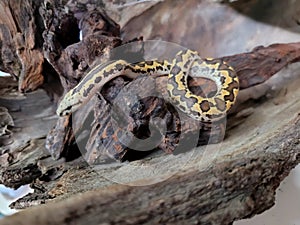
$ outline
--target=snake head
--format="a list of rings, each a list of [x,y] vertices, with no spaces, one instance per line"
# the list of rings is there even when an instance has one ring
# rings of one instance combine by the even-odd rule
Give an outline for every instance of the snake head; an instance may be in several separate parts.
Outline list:
[[[64,97],[60,103],[57,109],[56,114],[59,116],[65,116],[71,114],[71,113],[76,111],[82,104],[81,100],[80,99],[75,92],[75,94],[72,94],[72,91],[69,91]]]

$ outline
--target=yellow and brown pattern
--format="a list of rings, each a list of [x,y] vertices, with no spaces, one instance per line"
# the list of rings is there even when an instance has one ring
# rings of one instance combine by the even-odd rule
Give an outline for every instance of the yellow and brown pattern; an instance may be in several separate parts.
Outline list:
[[[168,75],[168,81],[167,88],[171,101],[181,110],[193,118],[204,122],[208,122],[216,120],[224,116],[235,102],[239,89],[239,81],[234,69],[221,60],[208,58],[204,59],[200,58],[197,52],[188,50],[178,52],[172,63],[166,60],[157,62],[157,60],[141,62],[136,64],[130,64],[123,60],[119,60],[99,65],[90,71],[80,82],[80,83],[66,94],[58,107],[57,112],[58,116],[64,116],[75,111],[90,100],[105,84],[117,76],[124,75],[133,79],[141,74],[158,75]],[[213,80],[216,84],[217,88],[215,95],[211,97],[203,97],[192,93],[188,86],[188,76],[195,77],[202,77]]]

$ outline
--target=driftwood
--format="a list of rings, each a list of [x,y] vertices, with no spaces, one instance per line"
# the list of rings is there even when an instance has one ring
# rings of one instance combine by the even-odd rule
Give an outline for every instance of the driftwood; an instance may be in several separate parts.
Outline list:
[[[224,48],[234,33],[232,28],[224,28],[223,21],[204,19],[218,16],[225,18],[237,19],[247,24],[247,19],[237,14],[229,6],[203,1],[179,1],[171,8],[172,1],[159,2],[135,11],[134,18],[126,6],[117,11],[113,4],[83,4],[78,1],[69,1],[65,7],[56,1],[28,1],[21,4],[14,1],[5,1],[0,4],[3,13],[0,18],[3,23],[1,27],[1,70],[8,72],[20,80],[17,84],[10,78],[1,78],[1,131],[0,182],[14,188],[30,183],[35,192],[14,203],[12,207],[21,209],[44,203],[48,204],[29,209],[1,221],[0,224],[80,224],[84,223],[97,224],[230,224],[235,220],[263,212],[274,204],[274,194],[281,181],[299,161],[299,98],[297,65],[284,68],[300,59],[300,43],[278,44],[256,48],[246,54],[246,49],[239,50],[238,45]],[[143,91],[147,96],[158,93],[163,95],[165,78],[161,78],[154,81],[143,77],[134,82],[121,77],[113,80],[89,106],[73,117],[59,118],[54,115],[55,105],[62,93],[75,86],[90,68],[109,59],[113,47],[135,40],[141,47],[141,34],[145,40],[157,37],[183,44],[200,52],[201,56],[214,56],[225,60],[236,69],[241,82],[241,92],[235,108],[231,111],[228,120],[219,124],[200,126],[201,134],[197,144],[211,143],[176,155],[170,154],[178,136],[175,132],[165,137],[159,148],[165,151],[135,152],[124,147],[117,153],[113,147],[118,141],[108,134],[112,104],[121,106],[131,100],[138,100],[136,93]],[[148,120],[141,120],[146,114],[148,119],[157,117],[170,120],[169,129],[178,130],[175,113],[158,98],[145,98],[142,103],[144,109],[135,104],[135,114],[126,115],[130,122],[129,131],[143,138],[150,134],[143,132]],[[108,155],[126,163],[108,162],[94,168],[87,164],[106,159]],[[147,53],[140,47],[136,49],[126,49],[127,53],[137,56],[136,60],[143,58]],[[180,130],[190,136],[196,129],[191,122]],[[121,24],[124,35],[121,41],[119,25],[109,18],[105,12],[113,12],[112,17]],[[43,87],[54,102],[50,101],[45,92],[40,90],[24,95],[17,91],[29,92],[39,87]],[[204,82],[200,80],[190,80],[190,86],[199,91],[197,87]],[[96,148],[99,138],[106,145],[103,153]],[[185,17],[169,16],[179,14],[184,7]],[[90,133],[84,134],[82,127],[91,127]],[[93,108],[95,117],[90,120],[88,113]],[[78,133],[83,133],[84,146],[79,140]],[[293,42],[293,34],[285,33],[289,40]],[[195,11],[200,5],[204,14],[200,14]],[[195,40],[194,34],[200,35],[202,41]],[[83,38],[81,42],[78,38],[80,28]],[[211,91],[212,86],[208,85],[204,92]],[[180,36],[182,30],[191,35]],[[225,37],[218,39],[219,34],[229,34]],[[146,24],[140,21],[150,21],[151,17],[153,22]],[[128,95],[117,95],[121,90]],[[215,41],[219,40],[218,46],[213,48]],[[200,25],[191,21],[204,21]],[[160,120],[153,124],[159,127]],[[76,136],[79,148],[74,143]],[[225,141],[219,144],[225,134]],[[86,152],[78,151],[88,147]],[[11,13],[15,9],[21,13]],[[260,24],[253,27],[259,30]],[[154,32],[153,27],[161,28]],[[220,32],[213,33],[214,28]],[[138,161],[130,161],[137,157]],[[191,24],[186,26],[188,20]],[[209,27],[205,26],[210,21]]]

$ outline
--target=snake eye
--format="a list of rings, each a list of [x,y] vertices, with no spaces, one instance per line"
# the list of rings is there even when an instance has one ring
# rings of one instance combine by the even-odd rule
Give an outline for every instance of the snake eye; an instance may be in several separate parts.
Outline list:
[[[60,116],[63,117],[61,116],[66,116],[70,114],[70,112],[68,111],[64,111],[66,112],[62,112],[58,115]]]
[[[65,116],[70,115],[72,107],[73,106],[70,106],[68,107],[63,111],[60,113],[60,116]]]

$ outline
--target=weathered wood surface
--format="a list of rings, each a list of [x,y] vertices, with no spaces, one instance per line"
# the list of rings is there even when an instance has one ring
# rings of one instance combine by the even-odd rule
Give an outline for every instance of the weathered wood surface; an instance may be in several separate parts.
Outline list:
[[[6,148],[1,153],[1,173],[0,182],[12,187],[31,182],[36,193],[27,196],[14,204],[14,208],[23,208],[44,203],[50,204],[29,209],[1,221],[0,224],[102,224],[231,224],[233,220],[252,216],[265,210],[274,204],[275,189],[289,172],[299,161],[299,81],[298,66],[283,67],[299,60],[300,44],[275,45],[265,48],[257,48],[248,54],[238,55],[234,54],[247,51],[258,45],[279,42],[293,42],[300,39],[298,34],[286,32],[251,21],[243,17],[225,5],[195,1],[164,1],[157,4],[132,20],[129,9],[126,21],[121,23],[125,40],[130,40],[141,35],[146,39],[159,38],[183,44],[185,46],[200,51],[202,56],[210,56],[221,57],[225,55],[233,55],[225,58],[237,68],[244,89],[239,96],[237,105],[228,121],[225,141],[218,145],[201,146],[193,151],[173,156],[161,152],[145,159],[132,162],[106,164],[97,168],[89,167],[82,158],[72,159],[78,157],[78,151],[65,163],[63,159],[54,162],[45,150],[45,135],[57,119],[53,114],[55,108],[42,92],[31,93],[26,98],[22,96],[8,98],[12,93],[16,93],[16,84],[11,85],[14,89],[2,87],[0,104],[8,109],[15,123],[8,125],[4,133]],[[118,32],[112,30],[115,35],[108,37],[99,31],[99,14],[85,14],[86,10],[100,9],[103,5],[92,3],[85,8],[73,1],[73,8],[67,13],[51,0],[40,7],[38,17],[45,22],[46,35],[42,39],[44,58],[45,73],[52,76],[46,76],[49,82],[48,89],[55,98],[62,92],[56,92],[54,83],[60,83],[68,89],[75,85],[88,68],[93,66],[95,62],[105,59],[107,50],[98,52],[100,57],[94,57],[95,51],[88,52],[87,45],[99,41],[97,46],[102,50],[119,44]],[[86,36],[91,42],[84,42],[75,43],[63,35],[67,27],[77,26],[74,17],[78,20],[85,17],[87,24],[98,25],[86,30]],[[9,55],[12,62],[2,68],[14,68],[16,77],[21,75],[17,73],[27,67],[21,66],[19,56]],[[109,96],[113,89],[126,84],[130,91],[131,83],[121,78],[111,82],[111,87],[103,92]],[[65,140],[72,140],[72,130],[61,130],[62,134],[71,135]],[[247,35],[243,35],[239,32],[245,32],[249,35],[257,34],[251,41]],[[63,120],[56,124],[62,129],[67,122]],[[233,24],[226,27],[224,18],[228,18]],[[28,84],[29,90],[37,87],[39,83],[33,82],[34,86]],[[32,39],[21,33],[26,43]],[[90,35],[95,31],[98,31],[92,40]],[[25,4],[24,9],[30,8],[32,4]],[[248,24],[252,29],[242,29]],[[10,45],[16,46],[12,40],[6,47]],[[37,72],[41,64],[36,64]],[[57,11],[50,7],[59,7]],[[264,31],[264,35],[260,35],[260,31]],[[20,67],[11,66],[15,63]],[[280,33],[280,40],[276,39]],[[68,156],[68,149],[64,154]],[[140,14],[137,10],[135,16]]]
[[[24,211],[0,222],[0,224],[39,224],[43,223],[52,224],[80,224],[88,222],[92,224],[110,223],[125,224],[157,224],[166,223],[189,224],[193,223],[210,224],[230,224],[233,218],[241,218],[259,213],[274,204],[274,193],[280,182],[299,161],[299,121],[297,100],[300,92],[295,90],[299,82],[288,89],[289,94],[284,97],[289,99],[276,106],[273,102],[267,102],[260,106],[265,108],[256,111],[245,124],[254,130],[245,133],[242,125],[236,130],[232,130],[215,157],[210,156],[215,154],[214,149],[206,155],[205,162],[201,161],[203,149],[197,149],[197,152],[184,169],[165,181],[157,184],[136,187],[114,184],[103,179],[101,175],[107,176],[104,171],[98,171],[98,175],[94,170],[80,168],[68,171],[50,192],[53,196],[65,194],[74,187],[78,192],[78,183],[84,186],[93,185],[99,188],[89,192],[68,199],[61,202],[41,206]],[[117,170],[121,176],[129,175],[125,165]],[[275,117],[282,119],[281,124],[276,124],[276,128],[271,124]],[[282,109],[288,107],[289,113],[282,114]],[[254,132],[261,141],[257,143],[254,137]],[[143,159],[139,164],[146,163]],[[273,128],[276,132],[269,132]]]
[[[285,133],[279,133],[258,148],[249,150],[248,158],[241,160],[238,155],[234,158],[216,162],[216,165],[202,172],[197,171],[181,173],[176,175],[165,182],[145,187],[131,187],[118,185],[89,192],[56,204],[51,204],[25,211],[7,220],[3,224],[37,224],[41,223],[54,224],[81,224],[85,223],[94,224],[164,224],[168,223],[177,224],[230,224],[233,218],[243,217],[261,212],[266,208],[274,204],[274,196],[269,194],[274,192],[281,179],[287,175],[285,171],[291,169],[296,163],[292,158],[299,157],[299,142],[295,141],[295,133],[299,133],[299,118],[297,118]],[[261,153],[257,156],[257,149]],[[280,154],[281,161],[277,161]],[[274,175],[274,170],[279,172]]]

